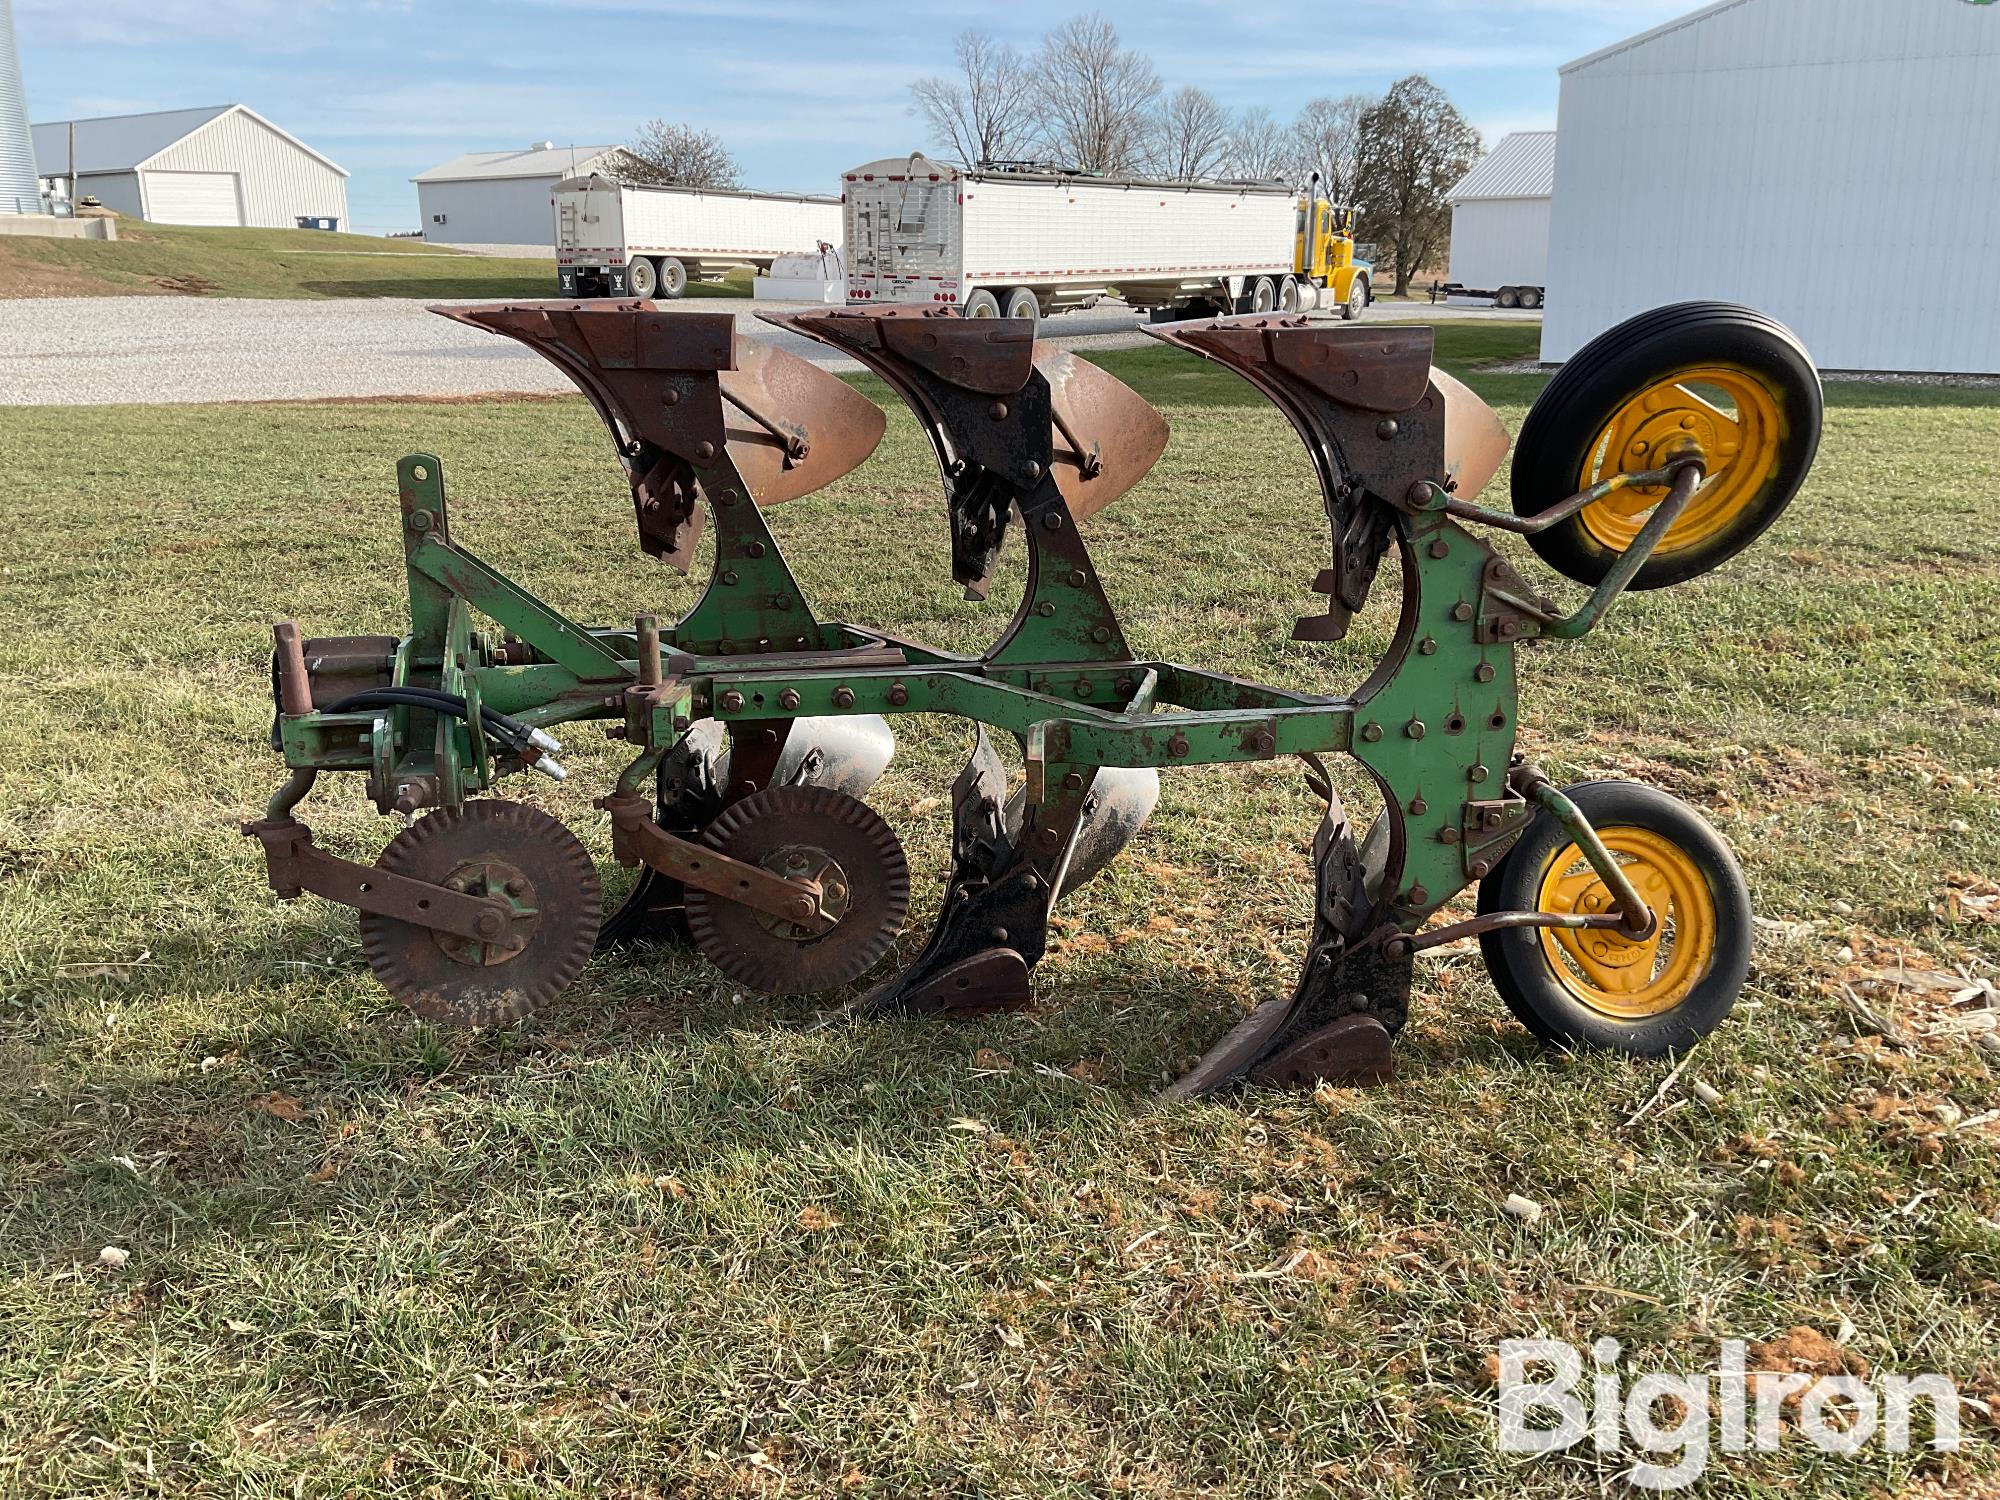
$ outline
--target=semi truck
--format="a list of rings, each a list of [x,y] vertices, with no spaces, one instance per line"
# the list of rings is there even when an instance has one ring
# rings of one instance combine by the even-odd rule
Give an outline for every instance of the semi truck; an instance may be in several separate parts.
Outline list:
[[[559,181],[552,192],[558,285],[563,297],[679,298],[692,280],[715,281],[742,265],[768,272],[777,257],[835,249],[841,240],[841,205],[838,197],[626,184],[593,174]]]
[[[1319,196],[1316,179],[1303,195],[1280,183],[1114,179],[1029,164],[985,164],[969,170],[916,154],[868,163],[842,175],[848,302],[952,305],[970,317],[1038,318],[1114,296],[1160,320],[1209,312],[1297,310],[1328,304],[1357,319],[1370,301],[1373,268],[1353,255],[1353,213]]]

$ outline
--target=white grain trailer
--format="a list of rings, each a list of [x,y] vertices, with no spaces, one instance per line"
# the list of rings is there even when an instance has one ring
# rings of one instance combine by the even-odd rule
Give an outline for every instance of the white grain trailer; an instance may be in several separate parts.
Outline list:
[[[552,192],[558,284],[563,296],[681,297],[690,280],[719,280],[732,268],[747,265],[766,272],[777,257],[838,246],[841,233],[841,204],[833,197],[622,184],[594,174],[558,181]]]
[[[1314,289],[1293,279],[1299,213],[1297,195],[1282,185],[1115,180],[1044,170],[968,170],[915,155],[872,162],[843,174],[848,304],[932,304],[961,307],[966,316],[1036,317],[1115,296],[1160,318],[1178,309],[1259,310],[1296,305]]]

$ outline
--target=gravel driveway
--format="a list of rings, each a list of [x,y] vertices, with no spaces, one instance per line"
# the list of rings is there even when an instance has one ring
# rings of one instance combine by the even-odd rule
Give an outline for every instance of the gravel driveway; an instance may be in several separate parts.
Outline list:
[[[0,406],[247,401],[382,396],[459,396],[575,389],[556,369],[515,342],[432,315],[417,301],[392,299],[306,301],[156,297],[0,300]],[[1146,345],[1138,316],[1118,303],[1049,320],[1046,333],[1056,344],[1090,350]],[[753,311],[802,305],[695,299],[662,305],[674,311],[736,311],[739,325],[831,370],[853,370],[856,364],[809,340],[783,334],[756,320]],[[1530,319],[1537,315],[1418,307],[1378,310],[1377,316]]]

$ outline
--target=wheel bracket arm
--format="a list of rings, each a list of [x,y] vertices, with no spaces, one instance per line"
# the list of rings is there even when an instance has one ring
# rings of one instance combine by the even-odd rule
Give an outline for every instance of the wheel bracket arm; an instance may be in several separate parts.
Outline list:
[[[810,882],[789,880],[752,863],[738,860],[695,841],[668,832],[655,821],[652,800],[641,793],[619,791],[598,800],[597,806],[612,817],[614,852],[623,864],[642,863],[689,887],[706,891],[818,933],[834,925],[822,910],[820,893]]]
[[[504,900],[479,897],[338,857],[314,845],[312,830],[302,822],[286,817],[242,824],[241,833],[259,839],[266,854],[269,882],[282,899],[290,899],[306,891],[357,909],[474,940],[489,943],[507,936],[518,913]]]
[[[1623,929],[1636,939],[1650,936],[1657,927],[1657,917],[1579,807],[1533,766],[1522,766],[1510,778],[1518,790],[1550,813],[1578,846],[1594,873],[1603,881],[1618,908]]]

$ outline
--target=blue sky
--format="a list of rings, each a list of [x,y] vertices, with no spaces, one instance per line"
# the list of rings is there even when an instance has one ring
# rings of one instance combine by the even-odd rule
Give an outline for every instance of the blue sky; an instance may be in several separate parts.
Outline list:
[[[353,226],[371,233],[417,227],[413,174],[463,151],[506,148],[544,139],[577,144],[615,143],[654,115],[717,130],[742,164],[750,187],[831,192],[843,167],[927,145],[907,103],[911,79],[949,68],[951,36],[971,26],[1030,50],[1042,32],[1086,7],[1047,0],[971,0],[949,11],[891,0],[831,6],[796,0],[272,0],[13,0],[31,113],[36,120],[237,102],[247,104],[349,169]],[[1314,95],[1377,90],[1408,72],[1423,71],[1447,89],[1491,143],[1508,130],[1555,124],[1558,64],[1695,8],[1697,0],[1348,0],[1294,3],[1109,0],[1096,8],[1152,57],[1168,87],[1199,83],[1233,108],[1261,104],[1283,119]]]

